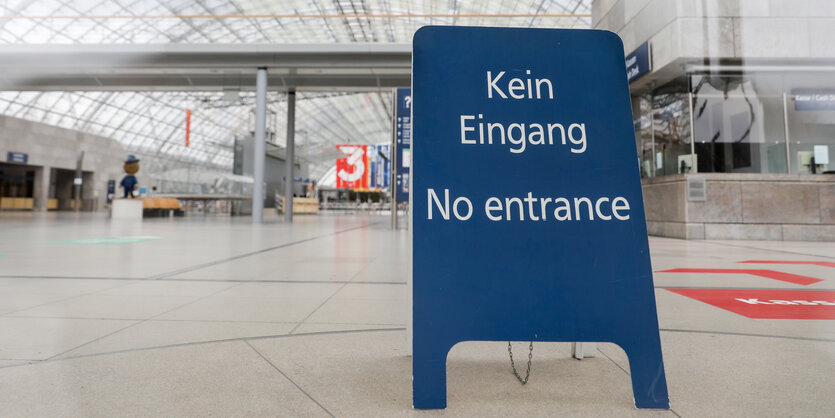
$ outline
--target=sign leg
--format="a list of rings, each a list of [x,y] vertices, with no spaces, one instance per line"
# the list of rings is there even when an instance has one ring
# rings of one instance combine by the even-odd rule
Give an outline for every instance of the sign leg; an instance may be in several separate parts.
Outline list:
[[[415,346],[413,356],[413,408],[418,409],[443,409],[447,407],[446,390],[446,360],[449,349],[445,348],[422,346]]]
[[[636,407],[642,409],[669,409],[669,400],[659,337],[646,336],[646,340],[642,344],[630,345],[621,345],[628,357],[630,367],[634,398]],[[653,341],[648,345],[646,341]]]

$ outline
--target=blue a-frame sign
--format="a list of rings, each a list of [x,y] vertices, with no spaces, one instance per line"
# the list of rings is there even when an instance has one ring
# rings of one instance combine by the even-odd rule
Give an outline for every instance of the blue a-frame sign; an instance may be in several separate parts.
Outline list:
[[[460,341],[545,341],[614,342],[624,349],[629,359],[635,403],[638,408],[669,408],[669,403],[661,350],[645,220],[622,42],[615,34],[607,31],[452,27],[424,27],[415,34],[413,49],[413,191],[413,406],[418,409],[446,408],[446,354]]]

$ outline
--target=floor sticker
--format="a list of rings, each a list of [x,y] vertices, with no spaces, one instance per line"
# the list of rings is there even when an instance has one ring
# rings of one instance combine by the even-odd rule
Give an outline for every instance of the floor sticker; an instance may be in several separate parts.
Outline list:
[[[823,281],[820,279],[794,274],[762,269],[709,269],[687,268],[678,268],[674,269],[658,271],[658,273],[700,273],[723,274],[748,274],[801,285],[808,285]]]
[[[747,263],[770,264],[792,264],[811,265],[815,265],[827,267],[831,267],[835,268],[835,262],[821,261],[798,261],[758,260],[749,260],[738,262],[741,263]]]
[[[821,320],[835,320],[835,291],[774,290],[732,289],[684,289],[672,288],[667,290],[674,292],[749,318],[760,319],[798,319]]]

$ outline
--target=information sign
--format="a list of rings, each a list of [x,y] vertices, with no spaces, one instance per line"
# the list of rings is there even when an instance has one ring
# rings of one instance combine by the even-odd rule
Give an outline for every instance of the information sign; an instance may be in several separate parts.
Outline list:
[[[396,104],[395,129],[397,161],[396,176],[396,191],[395,196],[397,201],[409,201],[409,184],[410,166],[411,158],[410,154],[412,130],[411,115],[411,88],[397,88],[395,96]]]
[[[651,70],[650,48],[648,42],[645,42],[634,51],[626,56],[626,68],[628,81],[631,82]]]
[[[24,164],[28,163],[28,154],[24,153],[16,152],[8,152],[7,155],[7,160],[8,162]]]
[[[415,33],[413,48],[413,115],[414,141],[412,145],[413,283],[413,406],[422,410],[446,407],[446,359],[448,351],[461,341],[509,341],[614,342],[628,355],[635,403],[638,408],[669,408],[669,402],[661,351],[640,178],[634,161],[636,152],[622,42],[615,34],[606,31],[502,28],[424,27]]]

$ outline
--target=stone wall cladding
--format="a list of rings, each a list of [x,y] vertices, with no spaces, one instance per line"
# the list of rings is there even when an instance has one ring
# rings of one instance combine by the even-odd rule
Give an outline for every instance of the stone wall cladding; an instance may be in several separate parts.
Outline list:
[[[815,241],[835,241],[835,176],[825,175],[753,174],[734,174],[711,173],[707,174],[678,175],[647,179],[643,179],[644,201],[647,215],[648,231],[653,235],[691,239],[729,239]],[[686,194],[686,176],[700,176],[706,178],[707,198],[706,202],[688,202]]]

